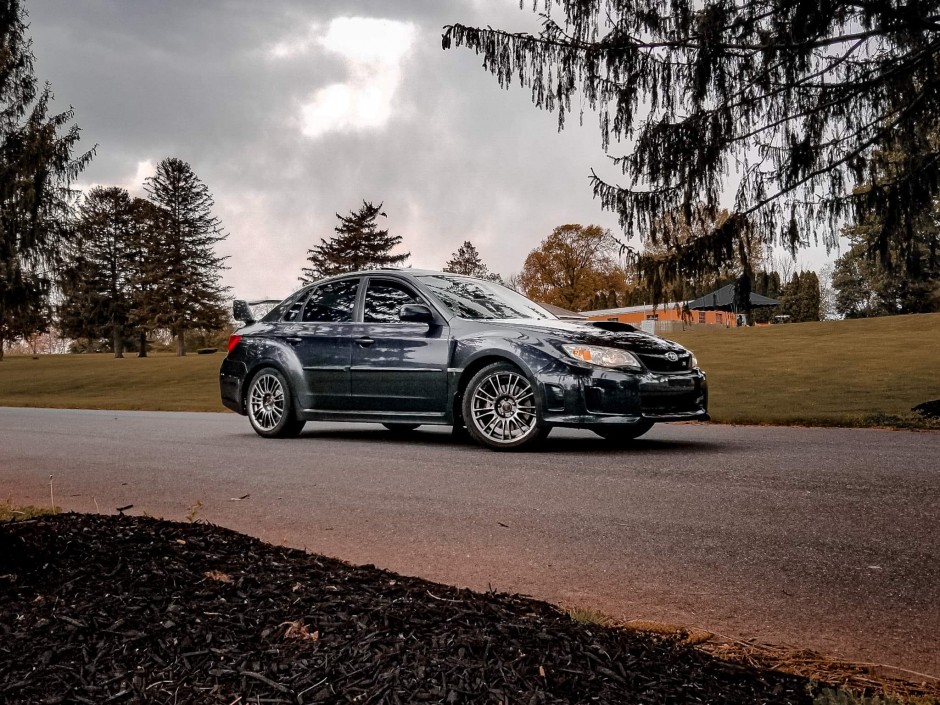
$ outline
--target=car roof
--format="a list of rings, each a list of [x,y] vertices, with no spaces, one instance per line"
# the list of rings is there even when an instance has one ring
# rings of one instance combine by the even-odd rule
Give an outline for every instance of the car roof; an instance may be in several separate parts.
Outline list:
[[[359,274],[400,274],[416,276],[439,275],[453,275],[453,274],[440,271],[408,268],[378,268],[380,269],[368,270],[356,273]]]
[[[463,277],[468,276],[459,274],[435,270],[431,270],[408,268],[381,268],[341,273],[320,279],[311,284],[315,284],[319,282],[348,277],[365,276],[386,276],[390,275],[411,276],[436,276]]]

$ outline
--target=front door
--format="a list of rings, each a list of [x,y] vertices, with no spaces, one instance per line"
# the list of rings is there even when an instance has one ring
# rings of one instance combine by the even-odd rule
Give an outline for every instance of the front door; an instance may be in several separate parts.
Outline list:
[[[369,278],[363,309],[363,323],[358,325],[353,336],[351,352],[351,389],[356,409],[363,411],[433,414],[445,412],[447,403],[447,373],[449,354],[449,328],[445,325],[399,321],[398,312],[403,304],[428,304],[415,292],[400,280]]]

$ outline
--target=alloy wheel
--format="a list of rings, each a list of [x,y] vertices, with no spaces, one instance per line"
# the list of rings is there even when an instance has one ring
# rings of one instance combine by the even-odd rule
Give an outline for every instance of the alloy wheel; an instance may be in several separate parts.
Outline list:
[[[273,431],[281,421],[285,413],[285,397],[283,385],[278,377],[271,373],[262,373],[253,382],[249,394],[248,409],[251,419],[260,430],[268,432]]]
[[[487,377],[473,390],[470,406],[472,422],[479,433],[495,444],[507,444],[514,443],[534,433],[537,429],[537,421],[534,392],[527,378],[518,372],[510,371],[497,371]]]

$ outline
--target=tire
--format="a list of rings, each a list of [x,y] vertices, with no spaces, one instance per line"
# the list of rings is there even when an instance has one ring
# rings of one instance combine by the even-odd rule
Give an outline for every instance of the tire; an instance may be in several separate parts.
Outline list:
[[[252,427],[258,435],[267,438],[292,438],[297,436],[306,424],[304,420],[296,418],[293,406],[293,395],[289,384],[283,375],[276,369],[268,367],[260,370],[256,373],[249,384],[246,396],[246,410]]]
[[[383,423],[382,425],[391,432],[396,433],[407,433],[413,431],[418,428],[421,424],[409,423]]]
[[[592,429],[595,433],[609,441],[614,443],[631,441],[636,439],[648,432],[653,426],[655,422],[647,421],[641,421],[634,424],[624,425],[596,427]]]
[[[462,415],[468,432],[476,442],[490,449],[501,451],[513,451],[531,448],[546,436],[549,429],[541,424],[538,415],[534,385],[519,368],[509,362],[499,362],[487,366],[476,373],[470,381],[463,396]]]

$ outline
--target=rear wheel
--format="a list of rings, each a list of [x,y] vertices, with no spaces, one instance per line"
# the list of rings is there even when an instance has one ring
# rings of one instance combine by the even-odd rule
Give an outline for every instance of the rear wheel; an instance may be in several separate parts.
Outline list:
[[[257,372],[249,384],[247,395],[247,409],[249,420],[256,433],[267,438],[287,438],[296,437],[304,427],[305,422],[294,415],[292,394],[289,384],[283,375],[275,368],[264,368]]]
[[[525,374],[515,365],[505,362],[498,362],[483,368],[470,380],[463,398],[462,414],[468,432],[478,443],[495,450],[519,450],[531,447],[547,435],[548,429],[540,424],[537,413],[535,390]]]
[[[627,442],[638,438],[650,430],[655,422],[647,421],[641,421],[634,424],[624,425],[595,427],[592,431],[611,442]]]
[[[413,431],[418,428],[421,424],[407,423],[383,423],[382,425],[391,432],[396,433],[407,433]]]

